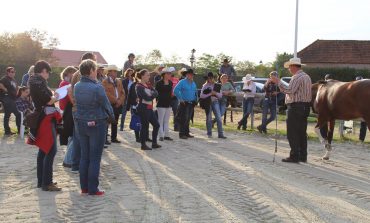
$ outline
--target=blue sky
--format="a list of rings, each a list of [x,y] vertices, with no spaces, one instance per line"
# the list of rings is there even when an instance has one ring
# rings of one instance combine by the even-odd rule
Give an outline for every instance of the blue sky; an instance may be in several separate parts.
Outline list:
[[[100,51],[109,62],[121,66],[126,58],[128,53],[145,54],[153,49],[158,49],[167,57],[174,55],[181,56],[186,63],[192,48],[197,50],[196,56],[206,53],[217,54],[221,52],[232,56],[237,60],[249,60],[257,63],[261,60],[265,63],[273,60],[277,52],[285,52],[293,53],[294,47],[294,34],[295,0],[230,0],[226,1],[216,0],[212,1],[190,0],[143,0],[121,1],[107,0],[53,1],[39,0],[27,1],[13,0],[2,2],[0,17],[0,32],[20,32],[34,28],[46,31],[60,40],[60,49],[90,50]],[[370,1],[362,0],[300,0],[298,50],[303,48],[317,39],[345,39],[370,40]]]

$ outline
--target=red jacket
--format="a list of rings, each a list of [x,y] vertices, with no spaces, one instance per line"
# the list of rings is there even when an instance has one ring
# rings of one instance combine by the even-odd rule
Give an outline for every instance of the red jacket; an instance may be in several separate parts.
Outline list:
[[[43,118],[40,124],[40,126],[37,133],[36,139],[33,145],[36,145],[41,150],[45,153],[47,154],[49,153],[51,148],[54,143],[53,132],[52,127],[53,129],[52,122],[54,118],[58,124],[59,123],[61,122],[62,118],[61,114],[58,112],[54,112],[53,114],[47,115]]]

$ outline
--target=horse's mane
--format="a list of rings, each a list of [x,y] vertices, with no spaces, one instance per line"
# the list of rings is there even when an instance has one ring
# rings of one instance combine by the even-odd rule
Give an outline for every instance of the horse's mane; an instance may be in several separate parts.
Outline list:
[[[326,84],[328,82],[324,80],[320,80],[315,83],[322,84]]]
[[[320,84],[321,84],[325,85],[329,83],[338,82],[337,80],[330,79],[328,80],[320,80],[315,83]]]

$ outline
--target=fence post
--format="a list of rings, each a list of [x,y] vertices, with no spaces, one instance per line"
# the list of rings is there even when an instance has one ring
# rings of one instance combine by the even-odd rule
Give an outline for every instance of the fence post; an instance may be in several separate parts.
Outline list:
[[[344,122],[345,121],[341,120],[339,122],[339,134],[341,139],[345,138],[344,137]]]
[[[252,111],[251,116],[251,128],[253,131],[254,127],[254,111]]]

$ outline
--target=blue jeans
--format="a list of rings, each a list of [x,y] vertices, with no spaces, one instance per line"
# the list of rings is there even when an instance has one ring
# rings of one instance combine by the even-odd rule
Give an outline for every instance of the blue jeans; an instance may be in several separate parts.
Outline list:
[[[219,101],[220,110],[220,114],[221,116],[225,115],[226,110],[227,106],[227,101],[222,99],[220,100]]]
[[[210,136],[212,136],[212,111],[214,115],[217,123],[218,135],[219,137],[223,136],[223,131],[221,115],[220,106],[218,99],[217,101],[213,101],[211,104],[211,108],[206,116],[207,135]]]
[[[69,137],[68,140],[67,149],[67,153],[66,151],[65,157],[63,163],[71,165],[72,164],[72,160],[73,144],[73,137]]]
[[[99,176],[101,159],[105,141],[105,136],[106,132],[107,124],[106,120],[101,120],[95,121],[95,126],[88,126],[87,121],[83,120],[77,120],[77,133],[79,137],[81,149],[81,156],[79,172],[80,172],[80,185],[82,190],[88,190],[88,194],[93,194],[99,191],[98,187],[99,185]]]
[[[54,121],[52,129],[53,137],[54,142],[48,154],[44,153],[41,149],[39,149],[37,159],[37,169],[38,187],[45,187],[49,185],[53,182],[53,166],[54,158],[57,152],[57,139],[56,134],[55,123]]]
[[[266,131],[267,128],[266,128],[268,124],[275,120],[276,116],[276,103],[275,99],[273,99],[265,98],[263,102],[262,120],[262,124],[261,126],[264,131]],[[270,111],[270,116],[267,120],[268,111]]]
[[[124,128],[124,124],[127,112],[127,103],[125,102],[122,107],[122,108],[121,120],[120,127],[121,132]]]
[[[79,136],[77,133],[78,130],[77,129],[76,120],[74,120],[75,125],[74,126],[73,137],[72,142],[73,140],[72,155],[71,153],[72,159],[72,168],[70,168],[74,171],[79,170],[81,155],[81,147],[80,143]]]
[[[151,109],[146,108],[146,105],[142,104],[140,104],[137,109],[139,115],[141,120],[141,132],[140,130],[141,144],[145,146],[147,140],[149,136],[149,123],[153,126],[152,137],[152,144],[157,144],[157,138],[160,125],[154,111]]]
[[[254,98],[244,98],[243,101],[243,117],[239,122],[238,124],[243,126],[243,129],[246,129],[247,125],[247,120],[250,114],[253,112]]]

